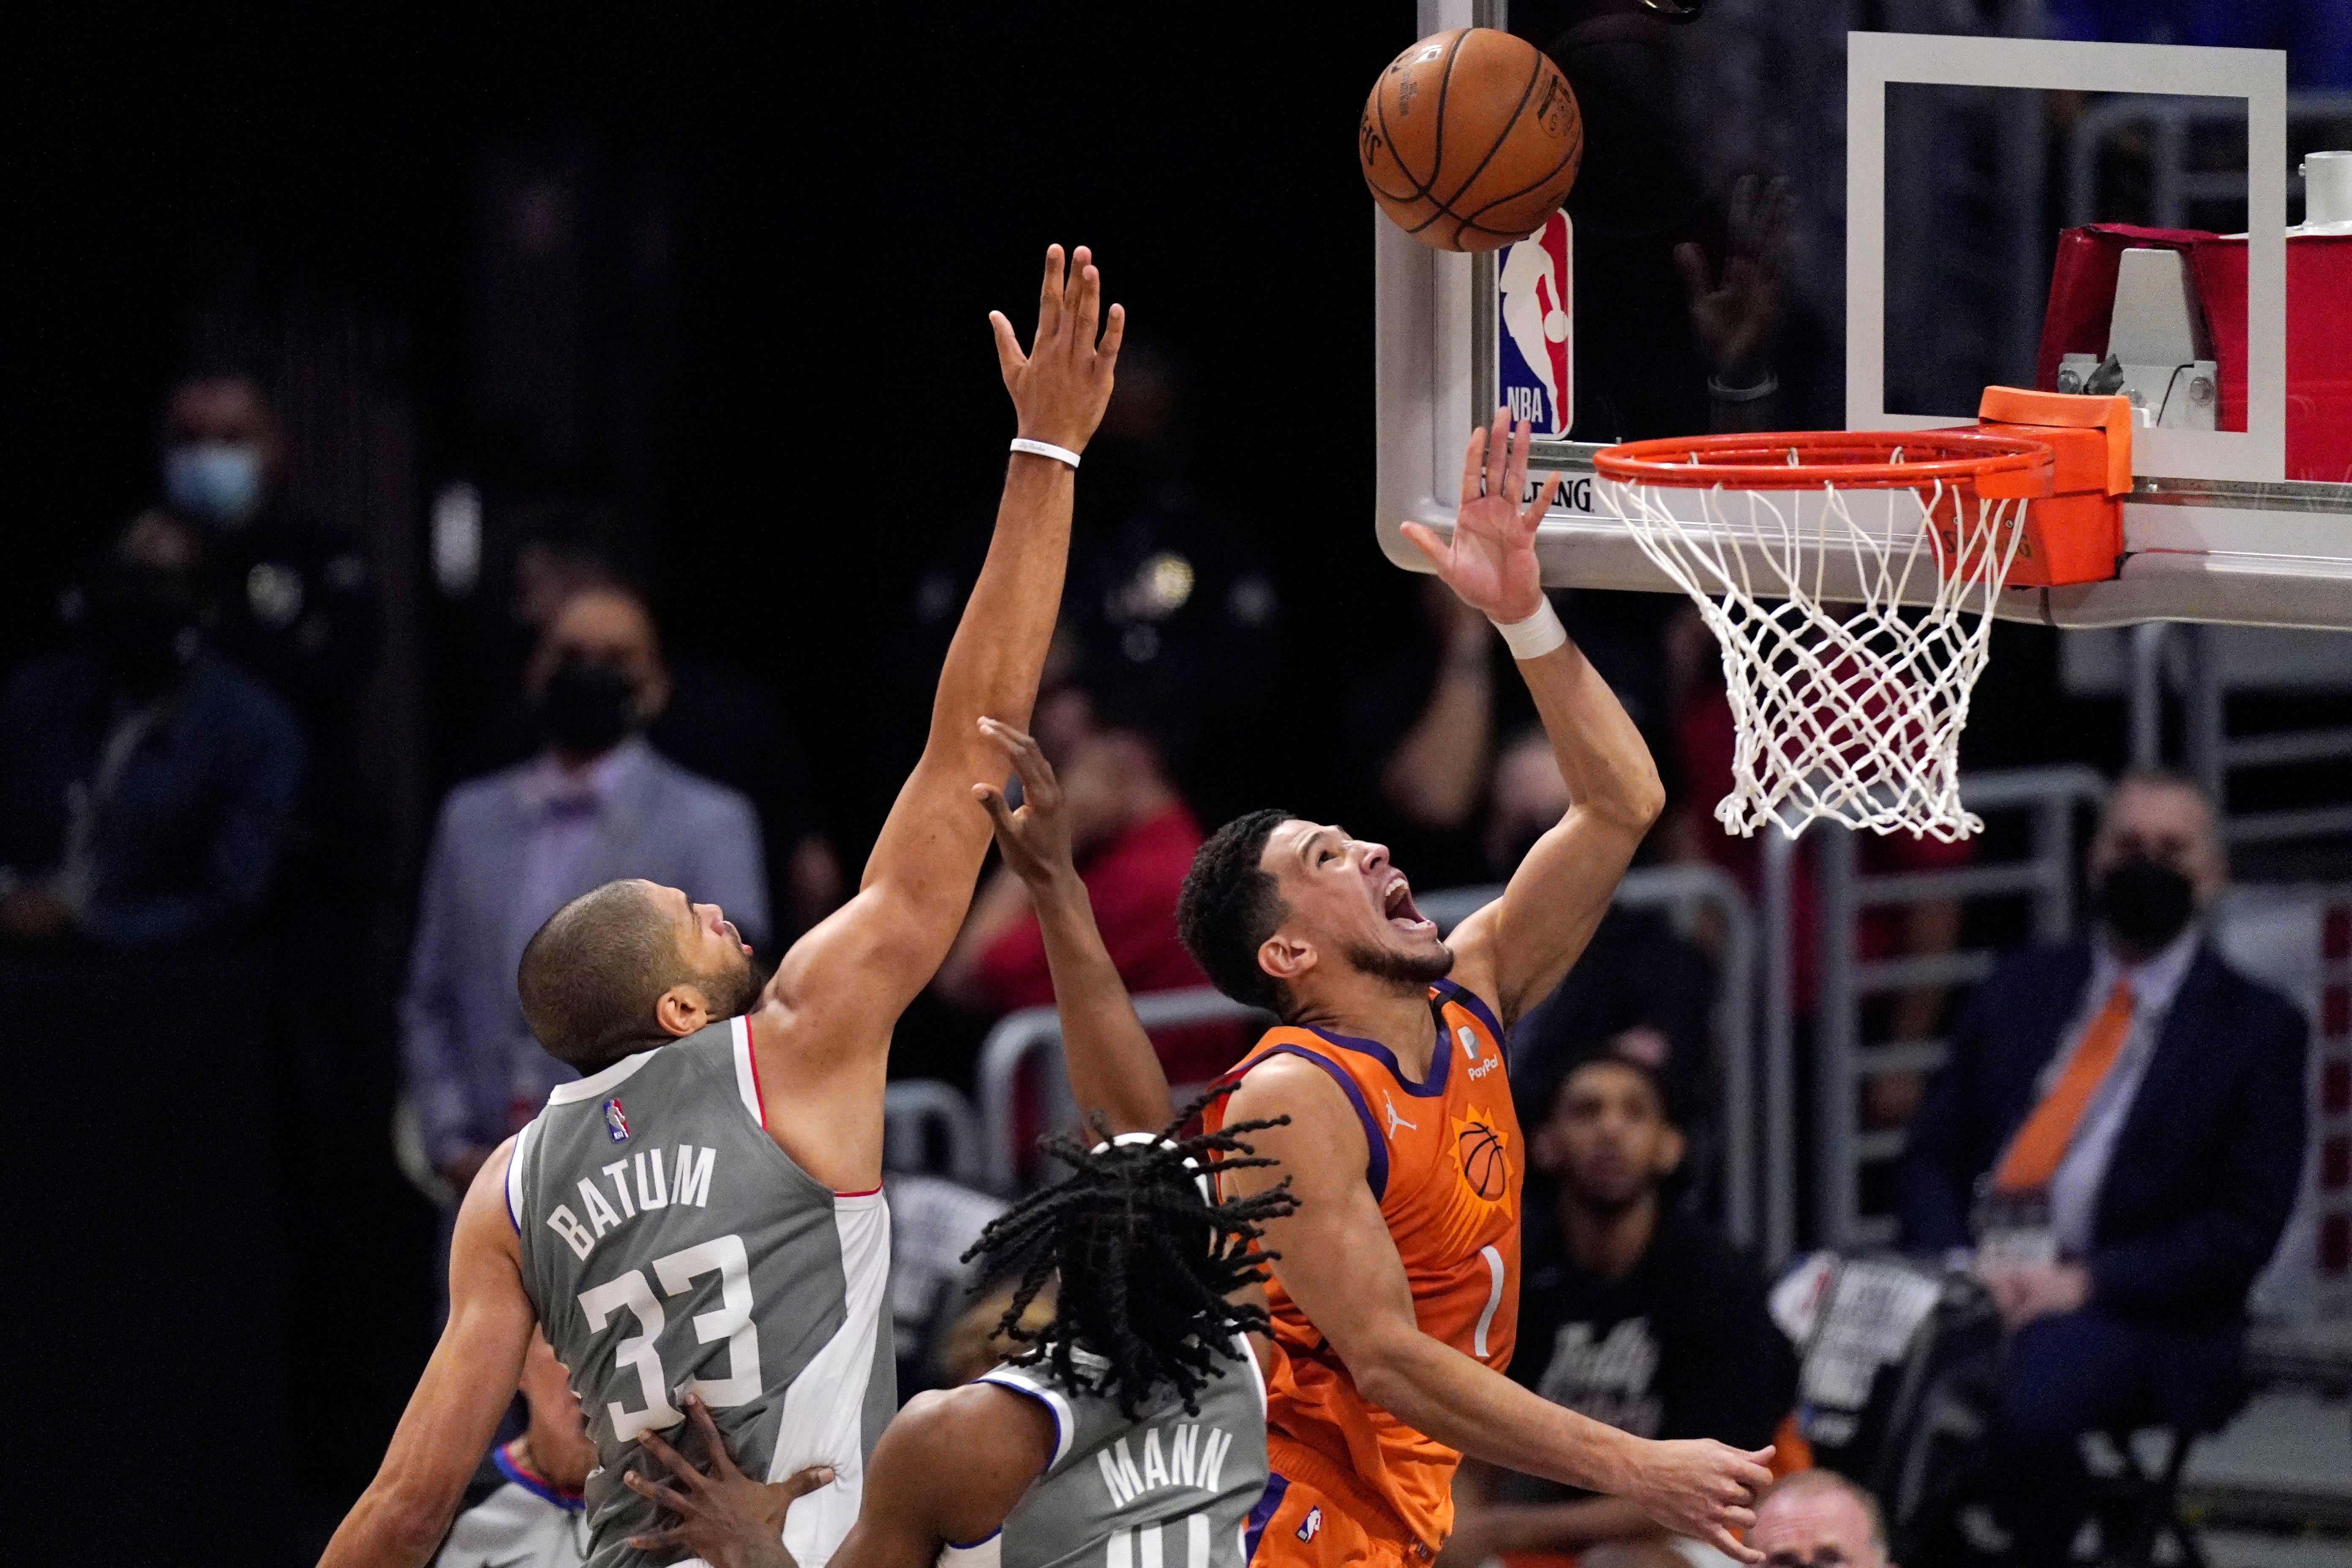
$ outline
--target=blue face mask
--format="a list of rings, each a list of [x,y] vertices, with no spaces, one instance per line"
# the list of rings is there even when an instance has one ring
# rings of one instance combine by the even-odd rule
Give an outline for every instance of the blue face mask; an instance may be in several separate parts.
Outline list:
[[[235,527],[245,523],[257,510],[262,497],[262,465],[259,448],[247,444],[207,442],[173,446],[164,453],[163,470],[165,495],[173,507],[195,521],[217,527]]]

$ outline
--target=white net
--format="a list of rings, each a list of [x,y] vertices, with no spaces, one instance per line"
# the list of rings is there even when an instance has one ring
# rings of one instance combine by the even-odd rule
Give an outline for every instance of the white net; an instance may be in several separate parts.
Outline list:
[[[1735,728],[1734,786],[1714,812],[1728,831],[1744,837],[1770,823],[1792,838],[1815,818],[1884,833],[1903,831],[1950,842],[1982,829],[1959,800],[1958,751],[1973,686],[1986,662],[1992,609],[2021,537],[2022,500],[1989,500],[1938,481],[1910,488],[1750,490],[1656,485],[1601,479],[1596,487],[1649,558],[1691,595],[1718,643]]]

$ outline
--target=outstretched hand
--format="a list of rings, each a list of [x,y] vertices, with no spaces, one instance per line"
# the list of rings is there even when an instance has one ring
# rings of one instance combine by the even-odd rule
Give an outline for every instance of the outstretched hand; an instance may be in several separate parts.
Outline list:
[[[811,1467],[772,1485],[753,1481],[738,1469],[700,1398],[690,1394],[684,1400],[688,1416],[711,1458],[709,1473],[698,1471],[654,1431],[641,1433],[639,1443],[669,1470],[673,1485],[651,1481],[633,1469],[623,1474],[625,1485],[676,1517],[676,1524],[630,1536],[627,1545],[642,1552],[677,1552],[700,1558],[713,1568],[799,1568],[781,1541],[789,1503],[835,1479],[830,1467]]]
[[[1475,429],[1468,441],[1457,520],[1449,539],[1420,522],[1405,521],[1401,531],[1431,562],[1436,573],[1463,601],[1505,625],[1535,615],[1542,603],[1542,585],[1534,547],[1535,534],[1560,480],[1558,475],[1542,476],[1533,498],[1522,505],[1519,498],[1526,489],[1530,426],[1523,420],[1513,431],[1505,410],[1498,408],[1491,429]]]
[[[1657,1523],[1674,1533],[1704,1542],[1741,1563],[1761,1563],[1765,1554],[1745,1544],[1740,1535],[1755,1524],[1754,1505],[1774,1481],[1767,1467],[1774,1453],[1772,1447],[1745,1453],[1712,1438],[1645,1443],[1643,1463],[1627,1496]]]
[[[1791,184],[1784,176],[1766,183],[1752,173],[1737,182],[1729,209],[1727,255],[1720,277],[1712,275],[1704,250],[1690,242],[1676,246],[1672,256],[1685,287],[1696,342],[1714,376],[1734,376],[1745,386],[1763,377],[1780,319],[1783,301],[1782,276],[1794,203]]]
[[[1012,324],[1002,311],[989,314],[1003,378],[1016,407],[1019,436],[1081,451],[1100,422],[1113,386],[1114,372],[1124,327],[1123,306],[1110,305],[1106,323],[1101,309],[1101,282],[1088,246],[1077,246],[1066,267],[1063,248],[1055,244],[1046,253],[1036,332],[1028,354],[1024,354]]]
[[[989,813],[1005,862],[1026,885],[1036,889],[1074,872],[1071,828],[1063,809],[1064,796],[1055,774],[1032,736],[985,716],[979,721],[982,732],[1003,751],[1022,783],[1023,804],[1017,810],[1010,808],[1002,789],[992,783],[974,784],[972,793]]]

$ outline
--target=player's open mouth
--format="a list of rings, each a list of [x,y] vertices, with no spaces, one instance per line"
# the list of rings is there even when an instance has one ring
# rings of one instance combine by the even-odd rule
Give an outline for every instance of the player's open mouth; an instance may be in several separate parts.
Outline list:
[[[1392,878],[1383,895],[1384,912],[1391,923],[1402,930],[1416,933],[1433,928],[1433,923],[1422,916],[1412,901],[1408,883],[1401,874]]]

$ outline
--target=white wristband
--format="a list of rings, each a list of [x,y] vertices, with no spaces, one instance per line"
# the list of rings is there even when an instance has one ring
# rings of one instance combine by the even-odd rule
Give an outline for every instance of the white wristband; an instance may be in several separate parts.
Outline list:
[[[1536,613],[1521,621],[1510,623],[1493,622],[1505,640],[1516,660],[1527,661],[1540,657],[1565,644],[1568,640],[1566,632],[1549,601],[1546,597]]]
[[[1076,470],[1080,465],[1080,455],[1076,452],[1054,444],[1026,438],[1016,437],[1011,441],[1011,450],[1017,453],[1024,453],[1058,461]]]

